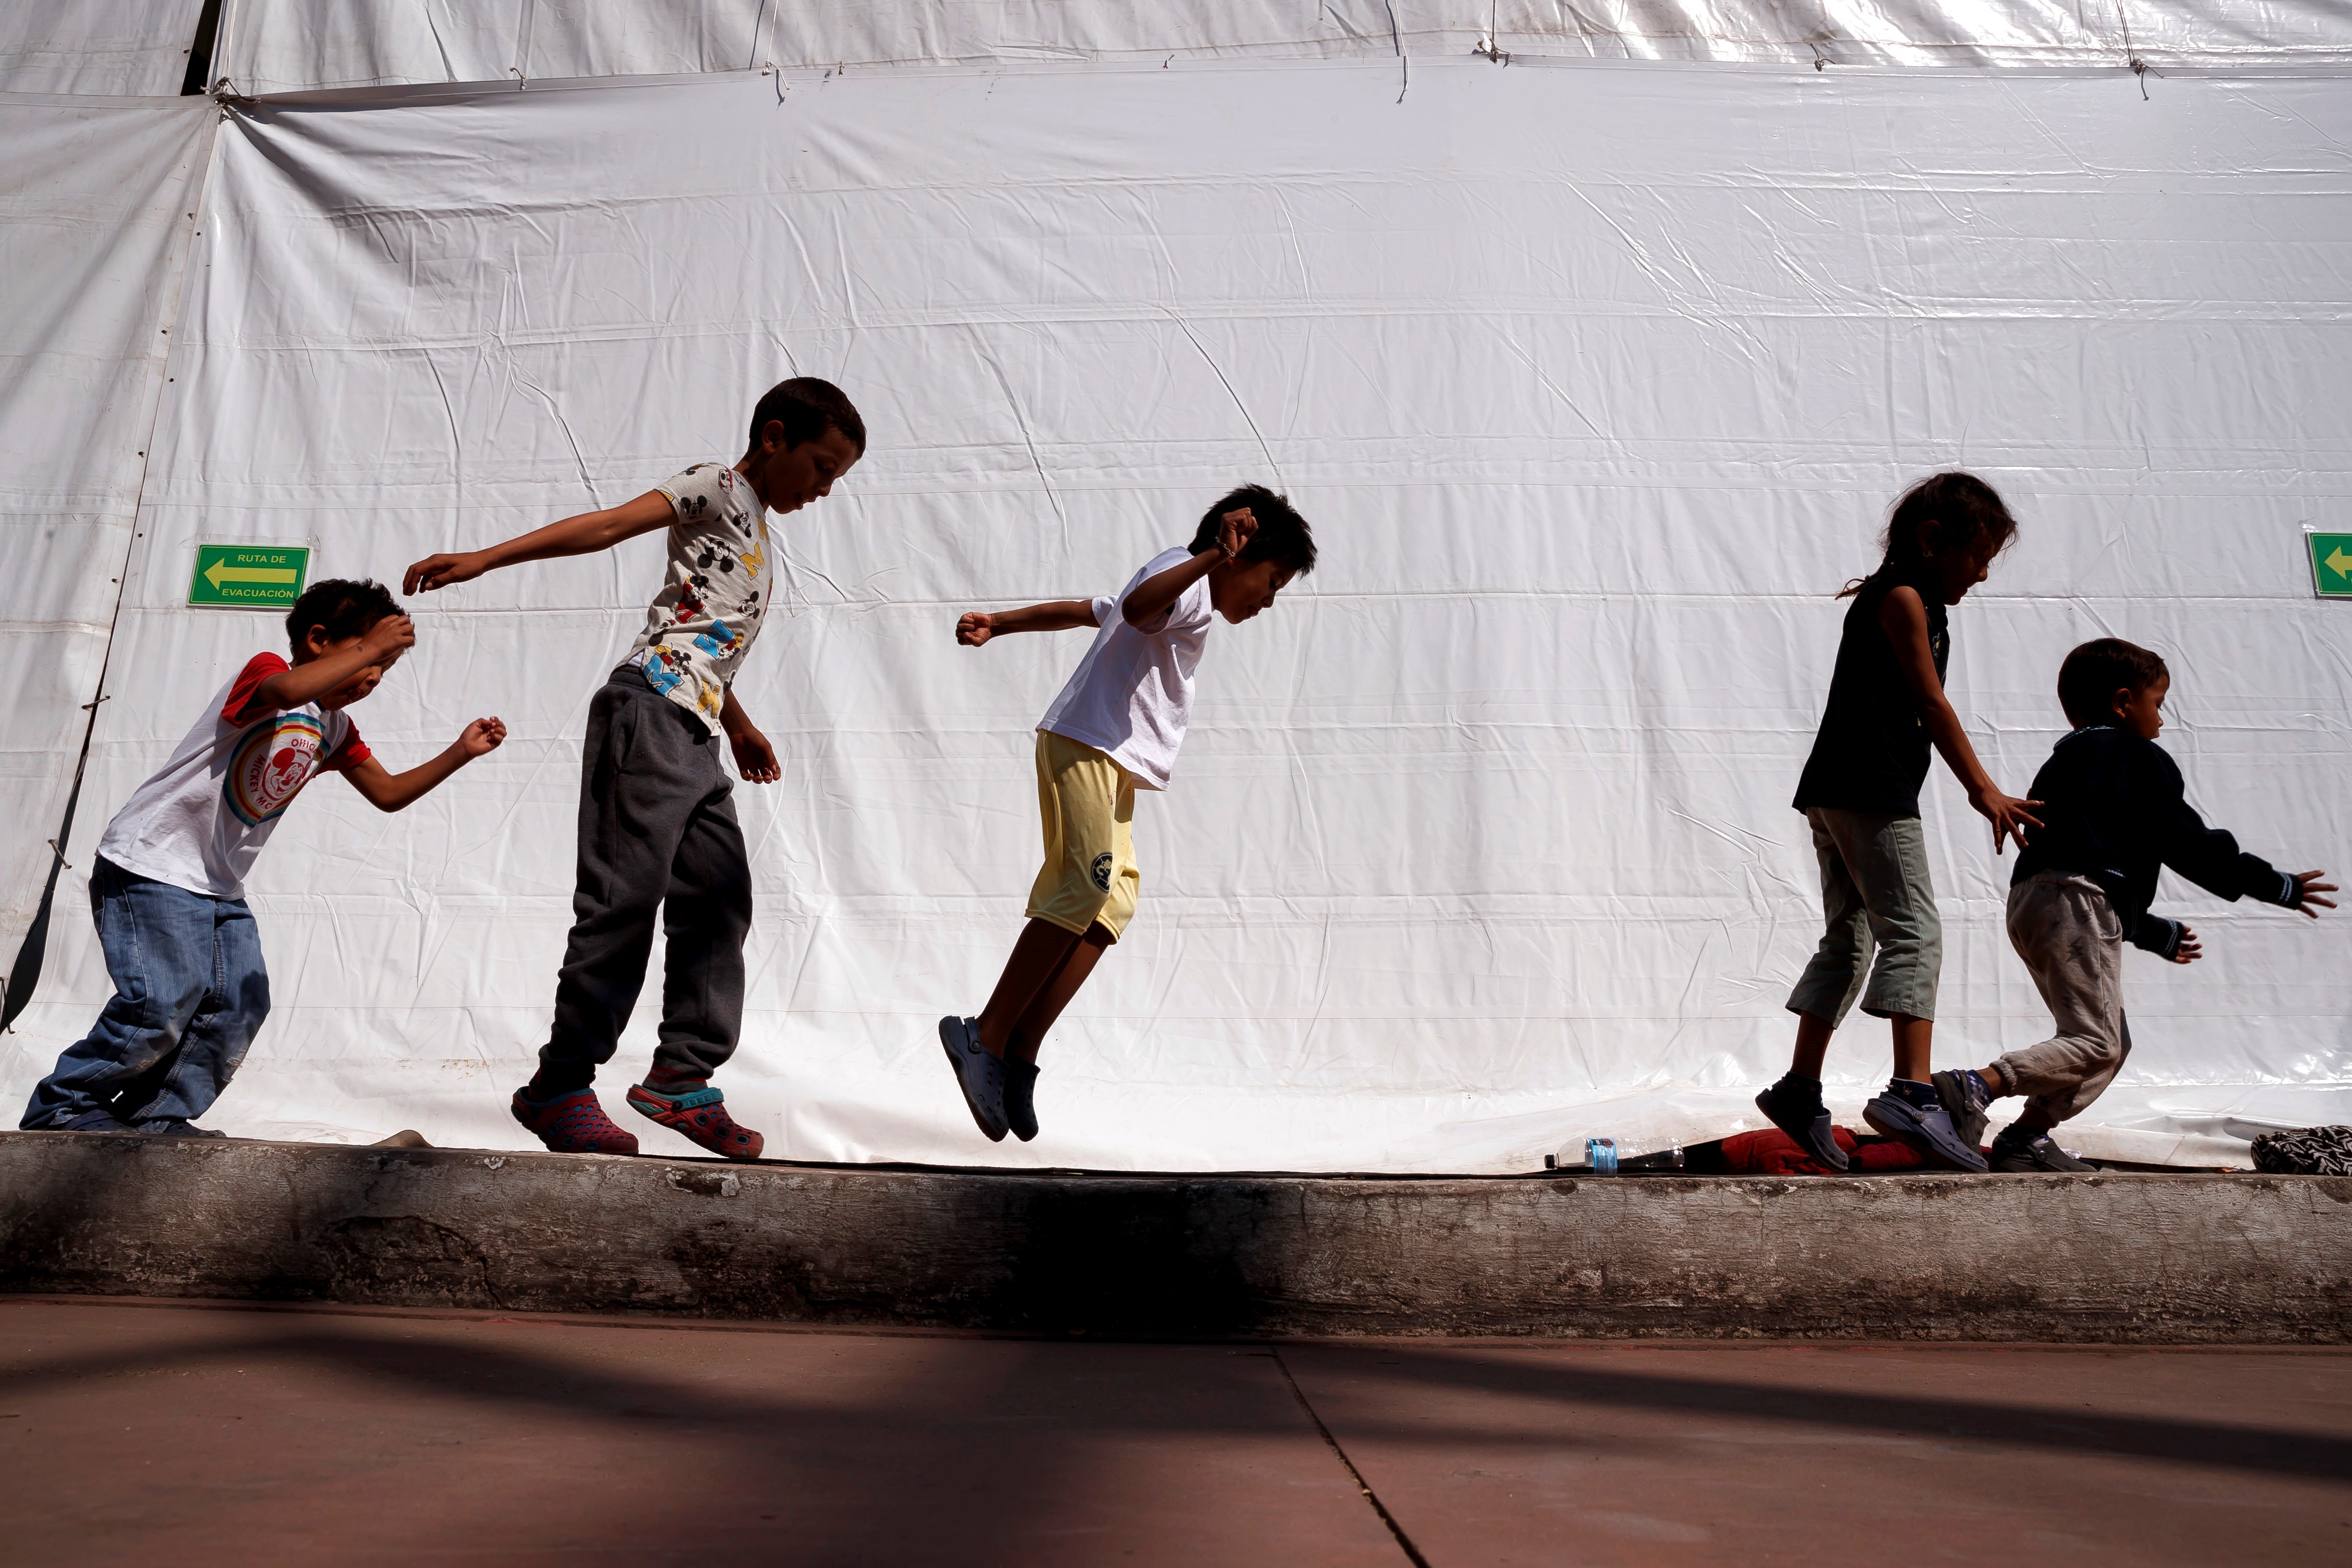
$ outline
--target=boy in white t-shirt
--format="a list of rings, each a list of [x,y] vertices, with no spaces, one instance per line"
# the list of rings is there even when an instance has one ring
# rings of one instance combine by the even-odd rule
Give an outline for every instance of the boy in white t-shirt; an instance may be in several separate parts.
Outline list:
[[[1037,727],[1035,752],[1045,860],[1032,888],[1024,927],[991,998],[979,1017],[942,1017],[939,1033],[969,1109],[983,1135],[1000,1142],[1009,1130],[1026,1142],[1037,1134],[1034,1099],[1041,1040],[1134,913],[1140,883],[1129,834],[1135,789],[1165,790],[1187,727],[1195,671],[1215,616],[1238,624],[1271,606],[1279,591],[1316,564],[1311,530],[1283,496],[1254,484],[1236,489],[1207,510],[1188,550],[1166,550],[1145,564],[1117,596],[1043,604],[1003,613],[968,612],[957,624],[958,643],[976,647],[1004,633],[1097,627],[1097,636]]]
[[[519,563],[601,552],[642,533],[667,530],[668,570],[631,651],[591,701],[583,762],[573,924],[558,977],[552,1029],[533,1079],[512,1098],[511,1113],[552,1152],[635,1154],[637,1139],[610,1121],[592,1088],[596,1069],[612,1058],[642,985],[657,921],[667,938],[660,1042],[646,1079],[626,1091],[630,1108],[730,1160],[758,1159],[764,1139],[733,1121],[710,1077],[734,1053],[740,1034],[752,890],[747,856],[718,741],[726,738],[741,779],[766,784],[782,776],[774,751],[738,701],[731,685],[765,618],[774,571],[767,513],[790,513],[824,496],[865,452],[866,429],[839,388],[816,378],[792,378],[767,391],[752,411],[747,452],[737,464],[698,463],[620,507],[577,515],[478,552],[435,555],[407,568],[407,592],[438,590]]]
[[[454,744],[428,763],[395,776],[376,762],[343,710],[368,696],[415,638],[410,620],[380,584],[331,579],[310,587],[287,616],[293,662],[267,652],[256,656],[220,690],[163,768],[137,789],[101,835],[90,884],[93,913],[115,992],[89,1035],[62,1054],[54,1071],[36,1088],[19,1125],[27,1130],[219,1137],[193,1124],[225,1089],[269,1009],[268,981],[243,879],[290,802],[316,773],[340,772],[379,810],[401,810],[506,737],[498,718],[475,719]]]

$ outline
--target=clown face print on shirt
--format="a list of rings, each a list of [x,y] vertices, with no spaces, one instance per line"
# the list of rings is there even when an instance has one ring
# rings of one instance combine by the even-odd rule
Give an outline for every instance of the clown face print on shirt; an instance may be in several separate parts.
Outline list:
[[[766,511],[748,479],[722,463],[697,463],[657,488],[671,502],[674,514],[664,586],[649,605],[646,626],[627,660],[640,669],[656,690],[696,712],[716,735],[727,691],[759,630],[767,597],[769,553]]]

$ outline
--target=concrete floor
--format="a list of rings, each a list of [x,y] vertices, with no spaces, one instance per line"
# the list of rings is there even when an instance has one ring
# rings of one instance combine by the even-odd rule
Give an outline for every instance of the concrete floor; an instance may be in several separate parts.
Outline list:
[[[30,1564],[373,1563],[1207,1564],[1514,1564],[2054,1563],[2113,1564],[2352,1562],[2352,1352],[1619,1342],[1490,1345],[1390,1342],[1266,1345],[1105,1343],[405,1311],[0,1299],[0,1562]]]

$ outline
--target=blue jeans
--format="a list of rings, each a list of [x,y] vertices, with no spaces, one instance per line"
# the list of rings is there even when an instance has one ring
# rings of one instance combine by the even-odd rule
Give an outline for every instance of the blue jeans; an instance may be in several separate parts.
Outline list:
[[[255,921],[245,900],[213,898],[136,875],[99,858],[89,884],[93,915],[116,993],[88,1036],[62,1054],[54,1071],[36,1088],[19,1125],[26,1130],[59,1125],[100,1109],[129,1124],[194,1120],[211,1107],[236,1070],[269,1009],[268,984]]]

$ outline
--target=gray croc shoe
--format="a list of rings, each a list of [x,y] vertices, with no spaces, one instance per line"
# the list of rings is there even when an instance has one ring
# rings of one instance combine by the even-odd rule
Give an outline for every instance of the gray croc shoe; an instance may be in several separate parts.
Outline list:
[[[2098,1168],[2070,1154],[2059,1148],[2045,1131],[2037,1131],[2030,1136],[2023,1136],[2015,1127],[2003,1130],[1991,1146],[1991,1170],[2007,1173],[2095,1173]]]
[[[1005,1087],[1004,1103],[1007,1123],[1012,1133],[1023,1142],[1034,1140],[1039,1130],[1033,1100],[1040,1069],[1033,1063],[1023,1062],[1009,1056],[1003,1062]]]
[[[966,1104],[979,1130],[992,1142],[1000,1142],[1007,1135],[1003,1062],[981,1045],[976,1020],[950,1016],[940,1019],[938,1031]]]
[[[1961,1142],[1956,1133],[1951,1118],[1940,1102],[1923,1108],[1895,1093],[1883,1092],[1865,1106],[1864,1118],[1875,1131],[1910,1146],[1932,1163],[1968,1173],[1983,1173],[1989,1167],[1980,1151]]]

